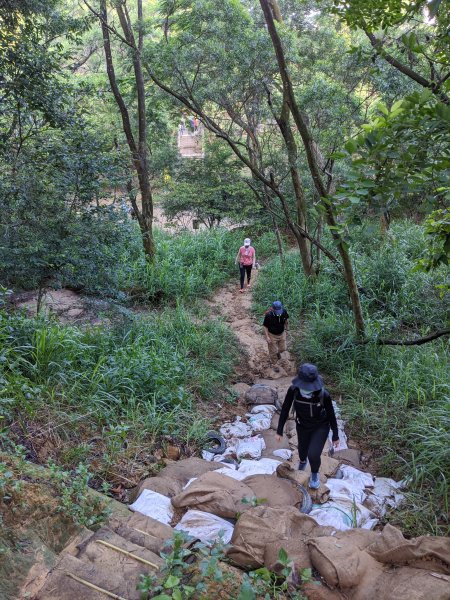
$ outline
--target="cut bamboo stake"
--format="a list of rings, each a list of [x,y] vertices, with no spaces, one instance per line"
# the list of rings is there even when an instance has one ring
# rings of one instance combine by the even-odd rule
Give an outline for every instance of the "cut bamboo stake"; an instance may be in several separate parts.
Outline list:
[[[96,591],[98,591],[116,600],[127,600],[127,599],[108,591],[79,577],[72,574],[66,571],[67,576],[84,585]]]
[[[138,556],[119,547],[109,543],[103,540],[95,540],[96,542],[123,554],[133,559],[143,563],[152,567],[159,570],[159,566]]]

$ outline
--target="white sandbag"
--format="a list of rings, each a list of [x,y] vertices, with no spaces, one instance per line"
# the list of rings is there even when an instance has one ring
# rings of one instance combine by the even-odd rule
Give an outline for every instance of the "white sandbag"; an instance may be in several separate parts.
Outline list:
[[[338,530],[344,531],[356,527],[367,529],[372,529],[376,525],[378,521],[373,513],[361,504],[350,500],[345,496],[340,496],[336,493],[336,499],[320,505],[313,505],[313,508],[309,514],[320,525],[333,527]]]
[[[264,412],[259,412],[261,413],[253,414],[249,415],[248,423],[251,427],[254,432],[257,432],[270,429],[271,421],[271,415]]]
[[[336,416],[339,438],[339,449],[341,450],[348,449],[347,440],[347,436],[345,432],[345,422],[340,416],[341,412],[340,409],[335,401],[332,402]],[[332,431],[330,431],[329,438],[331,443],[332,437]]]
[[[250,460],[242,460],[238,468],[237,473],[245,474],[247,476],[261,474],[265,474],[270,475],[275,472],[277,468],[280,464],[280,461],[273,459],[266,458],[262,458],[256,461]]]
[[[370,490],[367,498],[365,502],[365,506],[374,512],[377,516],[381,517],[385,515],[388,508],[396,508],[401,504],[404,499],[404,495],[398,491],[403,487],[403,482],[397,482],[392,479],[379,477],[375,477],[374,487]]]
[[[374,486],[374,481],[373,476],[369,473],[364,472],[357,469],[349,465],[341,465],[340,468],[343,474],[343,480],[351,482],[355,487],[359,487],[361,489],[370,488]]]
[[[265,447],[265,442],[261,436],[254,436],[239,440],[236,449],[236,454],[238,459],[245,458],[256,459],[260,458],[262,451]]]
[[[202,452],[202,459],[207,461],[211,461],[213,460],[215,455],[212,453],[208,452],[204,450]]]
[[[236,470],[232,470],[225,467],[223,467],[214,472],[219,473],[232,478],[236,480],[241,481],[248,477],[248,474],[244,472],[240,472]]]
[[[195,510],[188,510],[174,529],[186,532],[191,536],[200,539],[203,543],[212,542],[220,538],[220,533],[224,542],[227,545],[231,540],[234,528],[232,524],[225,520],[215,515],[201,511]]]
[[[272,416],[276,411],[276,407],[273,405],[259,405],[255,406],[251,409],[250,414],[265,413],[266,413]]]
[[[273,451],[272,454],[284,460],[289,460],[292,458],[292,454],[293,454],[291,450],[282,448],[284,449],[278,449]]]
[[[170,498],[148,489],[144,489],[138,498],[133,504],[129,505],[130,510],[143,514],[165,524],[169,525],[173,517],[173,508]]]
[[[228,439],[233,437],[238,438],[242,438],[249,437],[252,432],[251,426],[246,424],[241,421],[241,417],[237,416],[234,423],[226,423],[222,425],[220,429],[220,433],[223,437]]]
[[[361,487],[357,484],[355,485],[353,481],[349,480],[328,478],[325,485],[330,489],[330,500],[333,500],[340,496],[347,497],[351,501],[355,500],[357,502],[361,504],[365,501],[367,495]]]

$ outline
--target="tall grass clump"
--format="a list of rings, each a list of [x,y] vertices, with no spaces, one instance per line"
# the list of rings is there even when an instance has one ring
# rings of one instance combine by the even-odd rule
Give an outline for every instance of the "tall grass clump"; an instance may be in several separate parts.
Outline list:
[[[342,410],[348,421],[350,432],[374,458],[381,474],[407,481],[406,502],[403,509],[390,516],[391,521],[400,523],[409,534],[427,533],[445,533],[448,529],[448,511],[450,454],[448,448],[450,428],[450,411],[448,341],[444,338],[419,346],[380,346],[375,341],[380,338],[420,337],[445,326],[448,318],[446,299],[441,297],[437,286],[443,283],[446,275],[444,269],[431,273],[422,273],[415,268],[424,246],[423,236],[419,227],[409,223],[394,225],[384,238],[367,225],[352,229],[352,249],[370,343],[362,345],[355,342],[351,308],[342,278],[330,264],[324,264],[320,275],[314,280],[307,280],[303,275],[297,253],[289,253],[283,264],[276,258],[262,271],[255,290],[255,311],[260,313],[276,298],[284,302],[291,316],[292,347],[299,361],[313,361],[327,376],[336,394],[342,394]]]
[[[148,456],[167,439],[183,445],[196,444],[217,414],[217,403],[227,398],[227,387],[237,355],[234,338],[224,325],[216,321],[195,322],[185,308],[177,307],[137,318],[130,318],[113,327],[101,326],[83,329],[43,319],[30,319],[0,311],[0,427],[4,434],[0,443],[21,443],[29,450],[31,458],[40,461],[44,455],[39,446],[45,442],[50,451],[45,453],[59,462],[74,465],[81,460],[91,463],[97,473],[108,479],[109,471],[129,457]]]
[[[121,271],[120,285],[122,289],[137,292],[141,300],[159,304],[182,302],[193,302],[198,298],[204,298],[210,295],[214,289],[224,284],[227,279],[238,271],[234,261],[239,248],[242,244],[244,237],[251,236],[251,232],[235,231],[231,232],[220,228],[209,230],[203,230],[194,234],[190,232],[180,232],[176,234],[170,234],[160,230],[155,230],[156,255],[154,264],[148,264],[142,252],[136,257],[135,244],[141,243],[137,237],[134,241],[134,245],[130,244],[129,255],[124,254],[120,259]],[[253,241],[256,249],[258,260],[272,255],[276,249],[276,243],[274,235],[270,233],[264,233]]]

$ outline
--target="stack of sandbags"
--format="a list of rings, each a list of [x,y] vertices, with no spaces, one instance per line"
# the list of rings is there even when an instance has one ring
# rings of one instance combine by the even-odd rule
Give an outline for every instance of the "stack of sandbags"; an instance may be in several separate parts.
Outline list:
[[[388,524],[381,533],[358,529],[341,532],[336,532],[334,536],[309,539],[308,546],[312,564],[331,588],[336,587],[345,592],[347,598],[357,600],[450,600],[450,539],[425,536],[411,540],[405,540],[401,532]]]

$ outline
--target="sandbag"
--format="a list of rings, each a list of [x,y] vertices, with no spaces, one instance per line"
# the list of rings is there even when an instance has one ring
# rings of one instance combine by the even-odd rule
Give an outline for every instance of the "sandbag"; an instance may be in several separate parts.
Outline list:
[[[343,495],[335,494],[333,500],[329,500],[319,506],[314,506],[309,514],[313,518],[321,525],[334,527],[338,530],[345,531],[357,527],[365,529],[372,529],[379,521],[371,511],[361,504]]]
[[[265,448],[265,444],[263,438],[257,434],[256,436],[248,437],[239,440],[236,447],[236,455],[238,459],[246,458],[251,459],[259,459],[264,448]]]
[[[247,423],[251,426],[254,432],[259,432],[270,429],[271,419],[271,414],[263,412],[259,412],[255,414],[249,414]]]
[[[155,477],[150,477],[145,479],[133,492],[130,499],[133,501],[138,498],[141,493],[146,489],[154,491],[167,497],[172,497],[181,492],[183,486],[179,480],[170,478],[165,476],[157,476]]]
[[[159,555],[161,551],[166,548],[168,543],[173,538],[173,529],[168,525],[162,523],[150,517],[138,513],[134,513],[128,518],[111,518],[108,523],[109,527],[119,535],[136,544],[144,547]]]
[[[384,571],[375,578],[366,579],[361,583],[351,596],[352,600],[450,600],[450,579],[445,575],[431,571],[409,567],[392,568],[389,572]]]
[[[216,463],[211,462],[195,457],[190,458],[171,463],[160,471],[158,477],[164,477],[173,480],[177,480],[183,486],[191,479],[199,476],[207,472],[217,470],[218,466]]]
[[[355,449],[351,449],[347,448],[348,449],[339,449],[334,451],[333,457],[338,460],[342,462],[343,464],[347,464],[356,468],[361,468],[361,464],[360,460],[361,456],[361,451]]]
[[[274,405],[276,400],[278,399],[278,393],[276,389],[268,385],[262,384],[256,384],[246,391],[245,396],[245,400],[247,404],[270,404]]]
[[[450,539],[442,537],[423,536],[409,540],[405,539],[401,531],[391,525],[387,524],[381,534],[374,543],[367,548],[367,552],[379,562],[394,565],[407,565],[417,568],[432,570],[441,573],[450,574]]]
[[[255,497],[260,500],[264,500],[263,504],[272,507],[276,507],[293,506],[298,507],[302,501],[303,495],[295,485],[289,481],[281,479],[275,475],[253,475],[244,479],[243,483],[248,486],[252,490]]]
[[[171,521],[173,517],[173,510],[170,498],[147,489],[142,492],[137,500],[133,504],[129,505],[130,510],[135,511],[155,519],[160,522],[168,525]]]
[[[188,510],[174,529],[185,532],[194,538],[199,538],[203,543],[213,542],[221,537],[226,545],[229,543],[233,534],[233,525],[227,521],[215,515],[203,511],[193,510]]]
[[[307,542],[310,553],[311,562],[329,586],[344,589],[358,586],[363,580],[368,569],[374,572],[382,572],[382,566],[364,550],[376,539],[379,534],[364,530],[351,530],[353,531],[340,532],[328,537],[316,537]]]
[[[320,487],[317,489],[313,489],[309,488],[310,473],[306,471],[300,471],[294,468],[292,464],[284,462],[278,466],[276,471],[278,476],[282,478],[287,479],[297,484],[305,487],[308,491],[314,504],[322,504],[328,501],[330,490],[323,482],[323,476],[321,479]]]
[[[283,449],[289,449],[289,439],[284,435],[280,441],[277,440],[277,433],[272,429],[267,429],[269,430],[262,431],[261,435],[264,440],[266,448],[265,449],[264,454],[270,455],[274,450]]]
[[[227,553],[228,558],[236,564],[244,568],[253,569],[263,566],[266,546],[271,543],[293,539],[300,540],[307,540],[318,526],[313,519],[301,513],[295,507],[274,508],[263,506],[248,509],[237,521],[231,542],[232,546]]]
[[[237,513],[241,513],[251,505],[242,502],[245,497],[250,502],[254,495],[253,490],[244,483],[220,473],[211,472],[203,475],[198,478],[184,491],[172,499],[172,503],[175,508],[188,508],[210,513],[226,518],[236,518]]]
[[[235,422],[228,422],[223,424],[220,428],[220,434],[228,440],[231,438],[237,438],[235,439],[245,438],[251,436],[253,430],[251,426],[241,421],[241,417],[236,417]]]

